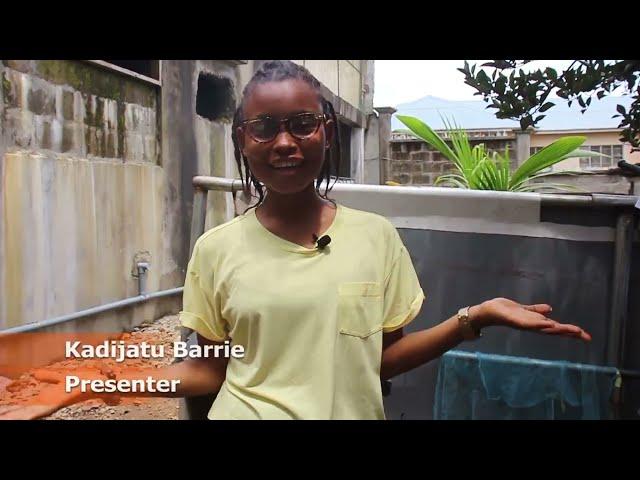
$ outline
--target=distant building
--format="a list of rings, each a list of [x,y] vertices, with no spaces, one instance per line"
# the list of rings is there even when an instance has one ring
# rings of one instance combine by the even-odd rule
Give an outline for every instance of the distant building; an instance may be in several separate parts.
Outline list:
[[[640,163],[640,152],[631,153],[630,145],[621,143],[617,119],[611,118],[615,113],[617,104],[630,105],[631,99],[627,97],[606,97],[595,103],[582,115],[579,108],[570,108],[560,103],[550,111],[535,129],[522,132],[517,121],[496,118],[493,109],[488,109],[484,101],[451,101],[429,96],[415,101],[399,105],[396,113],[418,117],[435,130],[442,134],[445,128],[443,118],[456,124],[467,131],[473,144],[483,143],[491,150],[503,152],[508,148],[515,165],[519,163],[562,136],[581,135],[587,137],[581,149],[603,153],[598,157],[572,158],[559,163],[546,171],[552,172],[572,171],[581,173],[576,176],[562,176],[562,182],[574,184],[588,191],[614,193],[631,193],[634,187],[632,179],[621,175],[616,163],[623,159],[631,163]],[[451,171],[451,163],[425,143],[409,134],[398,132],[407,128],[394,116],[391,126],[390,157],[384,160],[383,175],[385,181],[390,180],[403,184],[432,185],[440,174]],[[549,181],[559,181],[554,174]]]

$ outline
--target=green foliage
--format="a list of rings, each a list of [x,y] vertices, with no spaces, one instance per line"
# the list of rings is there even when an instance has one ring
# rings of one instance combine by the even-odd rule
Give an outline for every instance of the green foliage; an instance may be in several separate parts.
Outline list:
[[[551,173],[541,173],[542,170],[568,158],[593,156],[594,152],[577,149],[587,138],[582,136],[572,136],[562,137],[530,157],[511,173],[508,148],[503,156],[494,151],[490,156],[483,143],[471,147],[467,133],[453,122],[444,121],[447,128],[447,137],[451,146],[437,132],[416,117],[397,115],[398,119],[409,128],[412,133],[426,142],[438,151],[455,165],[457,173],[442,175],[436,180],[435,185],[444,184],[460,188],[503,191],[532,191],[544,189],[559,190],[576,190],[576,188],[566,184],[550,183],[532,183],[533,180],[541,179]],[[553,172],[554,174],[575,172]]]
[[[602,60],[576,60],[564,71],[558,72],[552,68],[540,69],[525,73],[521,67],[532,60],[495,60],[481,65],[479,69],[465,61],[463,68],[457,69],[465,75],[465,83],[477,90],[476,95],[482,95],[489,108],[496,109],[496,118],[518,120],[522,130],[536,126],[546,115],[542,114],[555,106],[554,102],[548,101],[549,95],[553,92],[562,99],[566,100],[569,106],[574,102],[580,104],[582,114],[591,106],[593,97],[599,100],[621,86],[634,99],[628,112],[623,105],[617,105],[617,113],[611,118],[620,118],[621,141],[630,143],[634,150],[640,150],[640,60],[624,60],[609,62]],[[493,69],[492,75],[487,74],[488,69]]]

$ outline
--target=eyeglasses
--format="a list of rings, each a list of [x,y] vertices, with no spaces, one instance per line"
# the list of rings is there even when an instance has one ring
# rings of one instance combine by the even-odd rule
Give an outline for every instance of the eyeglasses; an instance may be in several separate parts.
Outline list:
[[[287,132],[297,139],[302,140],[308,139],[316,133],[325,118],[325,114],[320,114],[305,112],[281,119],[266,116],[241,122],[241,126],[248,135],[254,140],[259,143],[265,143],[273,141],[281,131],[281,125],[284,124]]]

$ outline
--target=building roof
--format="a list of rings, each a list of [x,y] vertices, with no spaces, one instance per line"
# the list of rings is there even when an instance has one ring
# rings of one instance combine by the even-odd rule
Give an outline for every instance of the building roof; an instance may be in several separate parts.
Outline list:
[[[481,100],[465,101],[448,100],[431,96],[427,96],[415,101],[401,104],[396,107],[398,112],[392,117],[392,130],[406,128],[396,117],[396,115],[405,115],[417,117],[434,129],[438,130],[446,128],[440,117],[454,120],[463,129],[519,128],[519,122],[513,120],[496,118],[495,114],[496,110],[486,108],[488,104]],[[616,108],[618,104],[624,105],[627,110],[632,101],[631,96],[609,96],[598,100],[594,98],[590,106],[585,113],[581,114],[579,105],[574,101],[569,109],[564,99],[548,99],[557,105],[545,112],[547,116],[535,127],[538,131],[553,130],[584,130],[617,128],[620,118],[610,118],[617,113]]]

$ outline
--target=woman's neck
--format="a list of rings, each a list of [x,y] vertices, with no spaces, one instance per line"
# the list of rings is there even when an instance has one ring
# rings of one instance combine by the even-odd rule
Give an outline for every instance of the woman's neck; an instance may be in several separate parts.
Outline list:
[[[260,208],[262,214],[271,217],[286,219],[291,223],[295,223],[299,220],[304,220],[312,218],[322,210],[326,203],[318,194],[314,188],[314,184],[310,184],[308,188],[300,192],[292,194],[282,194],[272,191],[268,191],[265,199]]]

